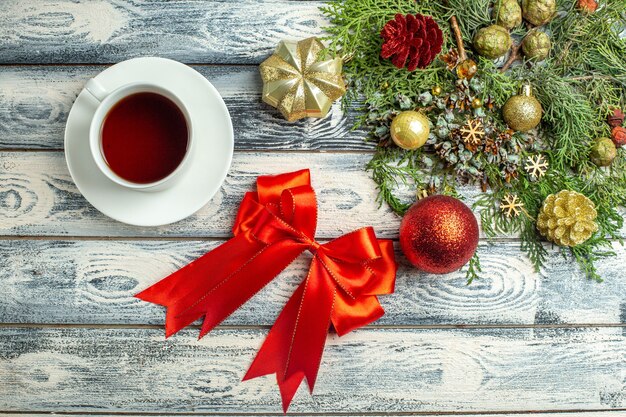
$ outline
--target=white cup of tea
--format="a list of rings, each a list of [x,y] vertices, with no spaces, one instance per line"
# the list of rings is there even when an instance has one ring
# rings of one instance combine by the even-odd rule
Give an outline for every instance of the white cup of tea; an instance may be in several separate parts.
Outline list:
[[[90,79],[83,88],[99,102],[91,123],[89,133],[89,144],[92,156],[99,170],[113,182],[123,187],[139,191],[161,191],[174,185],[188,169],[194,145],[192,122],[187,108],[177,95],[163,86],[147,83],[130,83],[110,92],[94,79]]]

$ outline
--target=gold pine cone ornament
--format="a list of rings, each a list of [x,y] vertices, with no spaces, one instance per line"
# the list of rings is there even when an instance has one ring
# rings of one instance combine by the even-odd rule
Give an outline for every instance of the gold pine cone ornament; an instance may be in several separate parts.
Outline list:
[[[543,111],[540,102],[533,96],[531,84],[524,84],[520,94],[510,97],[505,104],[502,109],[503,118],[510,128],[516,131],[525,132],[534,128],[540,123]]]
[[[540,233],[550,241],[558,245],[572,247],[581,244],[590,238],[598,229],[596,221],[597,214],[594,203],[587,197],[580,193],[574,191],[564,190],[554,194],[549,195],[544,201],[539,213],[537,220],[537,227]]]
[[[392,139],[396,145],[403,149],[410,150],[418,149],[424,145],[428,139],[430,132],[429,119],[422,113],[415,111],[404,111],[397,115],[393,120],[390,127],[390,134]]]
[[[333,102],[345,94],[346,89],[342,74],[342,58],[337,58],[326,60],[319,60],[325,47],[317,38],[312,37],[297,42],[284,40],[279,43],[274,53],[260,65],[260,71],[263,81],[263,101],[272,106],[277,108],[288,121],[293,121],[307,117],[314,117],[321,118],[326,116]]]

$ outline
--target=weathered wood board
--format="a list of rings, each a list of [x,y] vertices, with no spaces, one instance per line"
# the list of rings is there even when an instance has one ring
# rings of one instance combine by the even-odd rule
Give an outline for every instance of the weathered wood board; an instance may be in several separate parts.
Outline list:
[[[225,182],[212,201],[187,219],[167,226],[148,228],[129,226],[115,221],[100,213],[83,198],[69,175],[63,153],[54,152],[0,152],[0,235],[56,236],[61,235],[86,236],[127,236],[228,237],[237,210],[244,193],[254,190],[256,178],[260,175],[271,175],[306,168],[311,168],[312,182],[318,198],[318,238],[333,238],[366,225],[372,225],[380,238],[397,238],[400,218],[385,205],[378,207],[376,186],[365,166],[372,155],[360,153],[238,152],[234,154],[233,163]],[[481,191],[476,185],[458,188],[467,204],[471,204]],[[413,189],[400,190],[409,201],[415,198]]]
[[[276,111],[260,101],[261,83],[256,65],[269,55],[279,40],[320,35],[326,22],[318,9],[322,1],[258,0],[82,0],[3,0],[0,9],[0,286],[0,416],[88,415],[161,416],[186,414],[232,417],[239,415],[281,415],[279,396],[272,376],[243,383],[239,382],[274,319],[307,269],[309,255],[304,255],[219,328],[198,342],[196,326],[166,341],[163,336],[164,309],[132,298],[135,293],[227,239],[242,194],[252,189],[257,176],[310,167],[319,201],[318,239],[329,239],[364,225],[374,225],[380,237],[396,239],[400,218],[375,202],[375,185],[364,168],[374,147],[363,141],[365,130],[351,131],[355,110],[344,116],[337,102],[326,119],[286,123]],[[550,258],[542,272],[535,272],[513,235],[492,241],[482,239],[479,248],[485,278],[466,287],[463,271],[443,276],[423,275],[410,267],[397,249],[400,266],[395,295],[380,298],[387,314],[374,325],[341,338],[331,334],[313,398],[302,388],[289,411],[303,415],[399,416],[512,417],[626,417],[626,275],[622,272],[626,249],[614,242],[617,257],[598,262],[605,284],[586,280],[571,258],[550,247]],[[65,122],[72,103],[85,82],[110,64],[138,56],[163,56],[191,64],[217,87],[231,113],[236,137],[234,163],[225,185],[212,202],[187,220],[159,228],[136,228],[109,220],[84,200],[68,174],[62,151]],[[473,202],[479,190],[473,187],[459,189],[468,203]]]
[[[370,156],[366,154],[348,153],[269,153],[237,152],[225,183],[213,200],[194,215],[173,225],[153,228],[131,227],[109,219],[94,208],[79,193],[70,176],[62,152],[0,152],[0,235],[63,235],[86,236],[185,236],[224,237],[229,236],[235,214],[244,193],[254,189],[257,176],[281,173],[309,167],[312,172],[312,182],[317,194],[319,210],[318,237],[332,238],[365,225],[373,225],[380,237],[396,237],[400,219],[385,206],[377,208],[375,184],[364,168]]]
[[[626,407],[626,336],[621,328],[531,329],[396,330],[390,329],[361,330],[341,338],[329,337],[313,397],[302,386],[289,411],[333,413],[424,411],[464,411],[599,410]],[[279,397],[274,378],[270,377],[244,382],[240,381],[267,331],[254,329],[218,330],[198,342],[195,331],[188,330],[165,341],[161,331],[149,329],[104,329],[0,328],[0,392],[20,394],[0,396],[0,408],[6,411],[20,410],[37,411],[42,410],[108,412],[242,412],[251,413],[280,412]]]
[[[434,414],[427,413],[411,414],[421,417],[440,417],[443,415],[452,415],[455,417],[620,417],[624,414],[624,410],[615,409],[610,411],[581,411],[548,413],[528,412],[476,414],[476,413],[467,414],[463,413],[444,414],[440,413]],[[357,414],[350,414],[355,417],[381,417],[406,416],[406,413],[386,413],[374,414],[355,413]],[[92,415],[90,414],[72,413],[55,412],[54,415],[60,417],[87,417]],[[233,414],[193,413],[194,416],[229,417],[233,417]],[[7,417],[14,417],[23,416],[23,414],[0,412],[0,415]],[[35,413],[29,413],[29,417],[49,417],[49,414]],[[158,413],[160,417],[174,417],[181,414]],[[298,415],[302,417],[308,417],[319,416],[320,414],[299,413]],[[136,417],[145,416],[145,414],[124,413],[125,416],[132,417]],[[98,416],[107,417],[119,416],[119,414],[115,414],[99,413]],[[323,414],[329,417],[339,417],[346,414],[332,414]],[[264,414],[274,416],[277,414]],[[263,416],[263,414],[255,414]]]
[[[484,278],[467,287],[463,271],[441,276],[422,274],[411,267],[398,251],[397,256],[400,263],[395,295],[380,297],[387,314],[375,325],[394,326],[486,325],[527,325],[618,324],[626,322],[626,283],[621,274],[621,260],[626,257],[626,249],[615,245],[619,255],[601,265],[601,272],[606,278],[605,283],[599,284],[584,278],[571,258],[564,259],[553,253],[544,271],[536,273],[515,242],[499,242],[493,245],[484,242],[479,248]],[[88,241],[9,240],[0,242],[0,282],[4,284],[0,296],[0,323],[99,324],[106,325],[163,324],[165,309],[132,297],[138,292],[219,244],[214,241]],[[304,279],[311,255],[305,254],[223,324],[230,325],[271,325],[297,285]]]
[[[340,103],[335,103],[329,115],[323,119],[309,119],[294,123],[286,122],[278,111],[261,102],[261,81],[257,66],[198,66],[194,67],[216,87],[224,99],[232,118],[235,135],[235,147],[239,150],[348,150],[373,149],[373,144],[364,141],[365,130],[352,130],[354,122],[353,117],[344,117]],[[0,145],[0,149],[62,149],[65,125],[71,106],[87,80],[103,70],[104,66],[38,66],[32,67],[0,66]]]
[[[67,0],[3,0],[0,18],[0,63],[20,64],[29,63],[61,63],[66,64],[111,63],[138,56],[160,56],[188,63],[259,64],[275,47],[280,39],[299,39],[322,34],[322,27],[327,24],[318,9],[322,2],[318,1],[293,2],[288,0],[183,0],[168,2],[149,0],[93,0],[82,2]]]

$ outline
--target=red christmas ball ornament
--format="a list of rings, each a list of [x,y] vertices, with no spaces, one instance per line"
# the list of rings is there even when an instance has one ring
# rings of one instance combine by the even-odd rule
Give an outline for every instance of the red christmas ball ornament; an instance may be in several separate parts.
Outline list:
[[[464,203],[452,197],[440,195],[435,195],[423,199],[417,202],[408,210],[403,219],[400,228],[400,245],[403,252],[408,259],[416,268],[430,273],[441,274],[452,272],[460,268],[470,260],[477,248],[479,236],[479,229],[477,221],[472,211]]]
[[[381,36],[384,40],[381,51],[381,57],[385,59],[391,58],[391,62],[398,68],[402,68],[406,65],[408,70],[412,71],[418,68],[426,68],[441,51],[443,40],[443,33],[432,17],[419,14],[409,14],[405,15],[397,14],[394,19],[387,22],[381,31]]]

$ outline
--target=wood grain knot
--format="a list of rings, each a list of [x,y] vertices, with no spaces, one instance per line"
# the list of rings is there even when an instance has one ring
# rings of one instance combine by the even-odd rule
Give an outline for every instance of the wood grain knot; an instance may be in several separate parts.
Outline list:
[[[113,34],[128,24],[127,12],[105,0],[96,0],[82,3],[63,1],[37,3],[36,7],[29,2],[11,2],[2,14],[7,17],[8,22],[6,27],[15,29],[8,31],[8,41],[17,43],[22,37],[27,37],[32,44],[46,42],[58,42],[59,37],[65,38],[84,39],[98,43],[103,43],[109,40]]]

